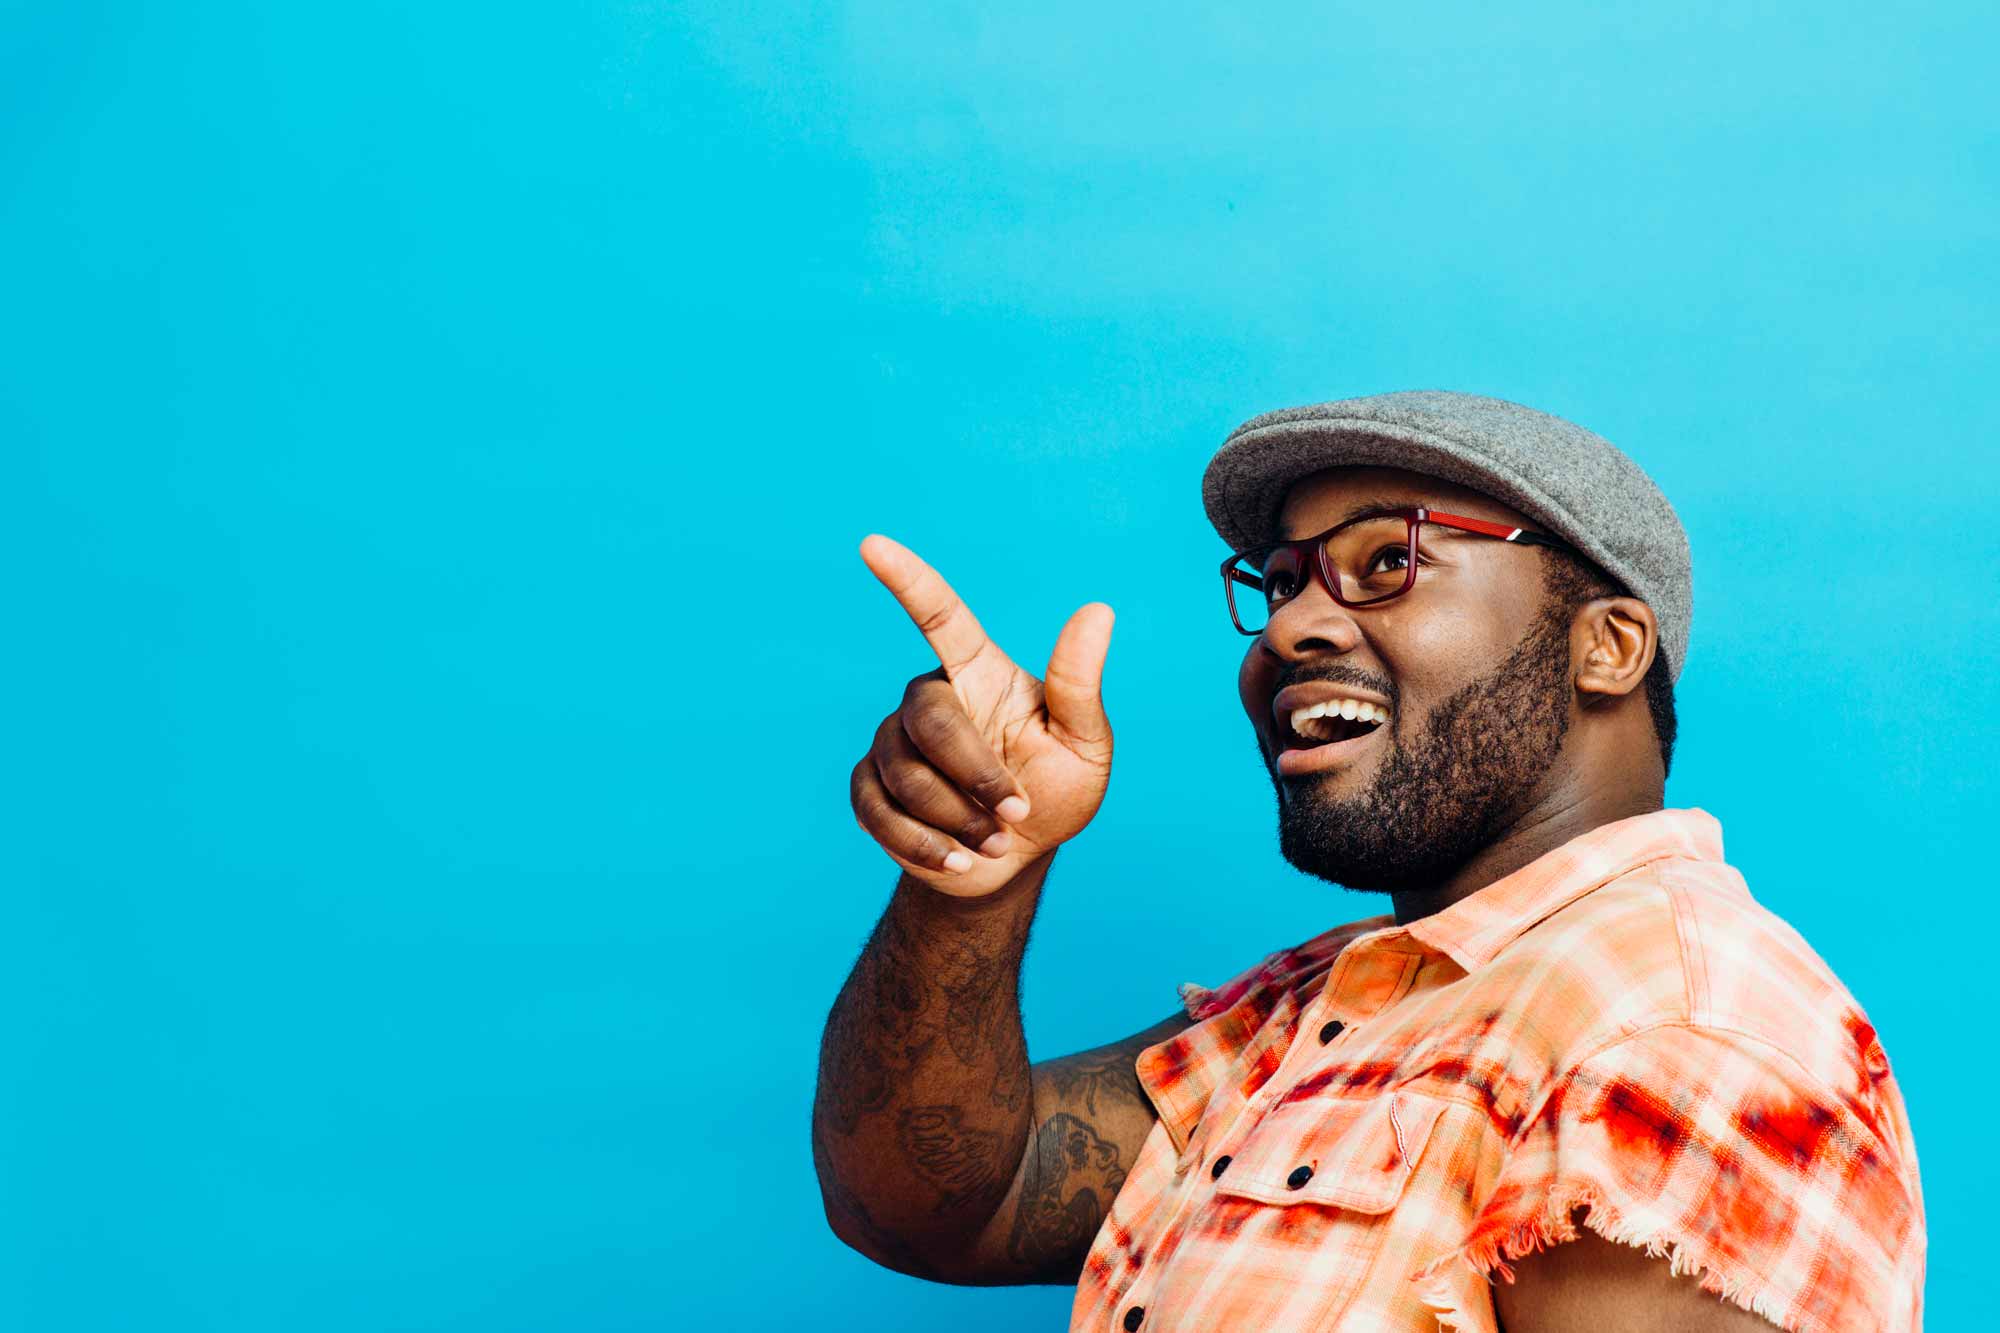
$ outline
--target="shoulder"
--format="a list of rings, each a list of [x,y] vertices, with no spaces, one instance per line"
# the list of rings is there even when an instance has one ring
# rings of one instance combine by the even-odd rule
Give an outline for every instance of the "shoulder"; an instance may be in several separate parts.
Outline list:
[[[1829,1085],[1780,1046],[1743,1033],[1677,1021],[1627,1034],[1554,1078],[1504,1149],[1495,1181],[1482,1194],[1479,1213],[1452,1253],[1484,1274],[1506,1276],[1506,1262],[1575,1236],[1577,1220],[1607,1240],[1671,1256],[1673,1271],[1698,1273],[1701,1285],[1790,1329],[1818,1333],[1847,1327],[1907,1331],[1919,1327],[1927,1239],[1919,1174],[1895,1086],[1885,1071],[1865,1090]]]
[[[1739,1037],[1751,1045],[1783,1052],[1809,1080],[1833,1087],[1852,1086],[1887,1064],[1875,1034],[1854,996],[1793,926],[1753,898],[1741,874],[1725,862],[1672,857],[1644,864],[1585,895],[1527,930],[1492,962],[1497,974],[1513,984],[1587,999],[1557,1065],[1570,1065],[1632,1035],[1664,1026],[1701,1030],[1726,1043]]]
[[[1268,1010],[1279,995],[1291,992],[1326,972],[1350,940],[1390,924],[1393,919],[1383,914],[1343,924],[1298,945],[1278,950],[1213,988],[1188,981],[1177,988],[1189,1019],[1199,1023],[1228,1011],[1248,1000]]]
[[[1830,966],[1792,925],[1753,898],[1738,871],[1720,862],[1663,861],[1653,869],[1674,910],[1677,942],[1687,983],[1688,1025],[1718,1034],[1734,1034],[1782,1051],[1812,1079],[1830,1087],[1865,1086],[1886,1071],[1886,1056],[1859,1002]]]
[[[1638,867],[1537,924],[1494,962],[1535,990],[1527,1007],[1574,1017],[1540,1025],[1561,1035],[1545,1053],[1542,1112],[1550,1123],[1591,1121],[1624,1153],[1678,1144],[1697,1117],[1723,1127],[1765,1159],[1808,1170],[1833,1162],[1870,1165],[1916,1196],[1916,1158],[1902,1096],[1876,1032],[1855,997],[1794,927],[1754,899],[1739,872],[1721,861],[1667,858]]]

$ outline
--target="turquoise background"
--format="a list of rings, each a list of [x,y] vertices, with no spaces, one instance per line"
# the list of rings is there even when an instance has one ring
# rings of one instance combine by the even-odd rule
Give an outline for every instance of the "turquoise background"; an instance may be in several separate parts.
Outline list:
[[[1133,1031],[1170,1011],[1178,981],[1207,980],[1378,904],[1297,875],[1277,857],[1271,792],[1232,686],[1243,644],[1224,621],[1198,475],[1227,429],[1260,409],[1396,388],[1459,387],[1555,410],[1608,435],[1654,473],[1692,534],[1697,593],[1669,802],[1715,812],[1732,862],[1831,962],[1876,1021],[1906,1092],[1926,1173],[1933,1328],[1979,1323],[1994,1171],[1978,1057],[1989,1046],[1995,610],[1996,120],[1991,5],[1323,4],[1282,7],[654,3],[266,5],[0,2],[0,536],[10,611],[1,990],[0,1325],[32,1330],[549,1330],[1060,1327],[1068,1292],[949,1290],[873,1269],[825,1230],[808,1159],[807,1114],[819,1021],[895,877],[847,811],[846,775],[907,680],[936,663],[854,550],[881,530],[933,560],[1018,660],[1038,671],[1066,615],[1098,598],[1119,612],[1105,683],[1120,754],[1102,814],[1058,859],[1025,978],[1030,1044],[1042,1057]]]

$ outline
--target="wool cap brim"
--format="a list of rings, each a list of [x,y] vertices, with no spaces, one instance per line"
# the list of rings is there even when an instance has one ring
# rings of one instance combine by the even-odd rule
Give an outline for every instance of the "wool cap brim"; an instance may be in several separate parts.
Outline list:
[[[1521,513],[1579,548],[1631,595],[1647,603],[1658,621],[1659,649],[1676,681],[1687,657],[1692,611],[1691,553],[1685,530],[1663,492],[1633,460],[1603,437],[1560,417],[1505,400],[1454,391],[1396,391],[1270,412],[1252,418],[1232,432],[1204,470],[1203,499],[1208,517],[1230,550],[1241,550],[1281,539],[1277,521],[1287,488],[1310,473],[1336,466],[1384,465],[1430,475],[1473,489]]]

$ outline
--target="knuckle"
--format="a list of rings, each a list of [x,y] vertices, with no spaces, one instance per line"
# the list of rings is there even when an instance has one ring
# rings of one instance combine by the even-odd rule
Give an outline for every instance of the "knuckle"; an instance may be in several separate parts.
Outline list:
[[[956,730],[960,719],[955,711],[935,705],[912,708],[905,716],[905,727],[912,739],[925,748],[945,742]]]
[[[934,633],[950,623],[958,609],[957,602],[951,601],[926,613],[918,623],[919,631],[927,635]]]
[[[878,752],[893,745],[896,739],[903,734],[903,725],[900,711],[894,711],[885,716],[878,725],[874,733],[871,749]]]
[[[934,864],[941,863],[946,853],[943,839],[928,830],[919,830],[912,833],[907,841],[906,857],[913,861]]]
[[[884,770],[885,785],[907,809],[926,804],[935,798],[941,788],[938,780],[926,766],[912,763],[893,764]]]
[[[925,696],[941,688],[946,690],[950,689],[947,674],[941,666],[910,679],[906,684],[903,697],[907,701]]]
[[[857,774],[850,784],[850,803],[856,818],[873,834],[873,825],[879,820],[884,804],[878,791],[868,782]]]

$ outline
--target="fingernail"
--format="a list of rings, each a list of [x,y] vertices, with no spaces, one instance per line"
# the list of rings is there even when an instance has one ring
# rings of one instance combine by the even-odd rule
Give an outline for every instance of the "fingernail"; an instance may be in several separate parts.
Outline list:
[[[970,854],[962,850],[953,850],[944,860],[944,867],[948,870],[954,872],[962,872],[970,868],[973,863]]]
[[[990,857],[998,857],[1009,847],[1011,840],[1010,834],[1005,829],[995,832],[982,842],[978,850],[983,855]]]
[[[996,813],[999,817],[1009,822],[1019,822],[1027,816],[1029,809],[1027,801],[1016,794],[1005,799],[995,807]]]

